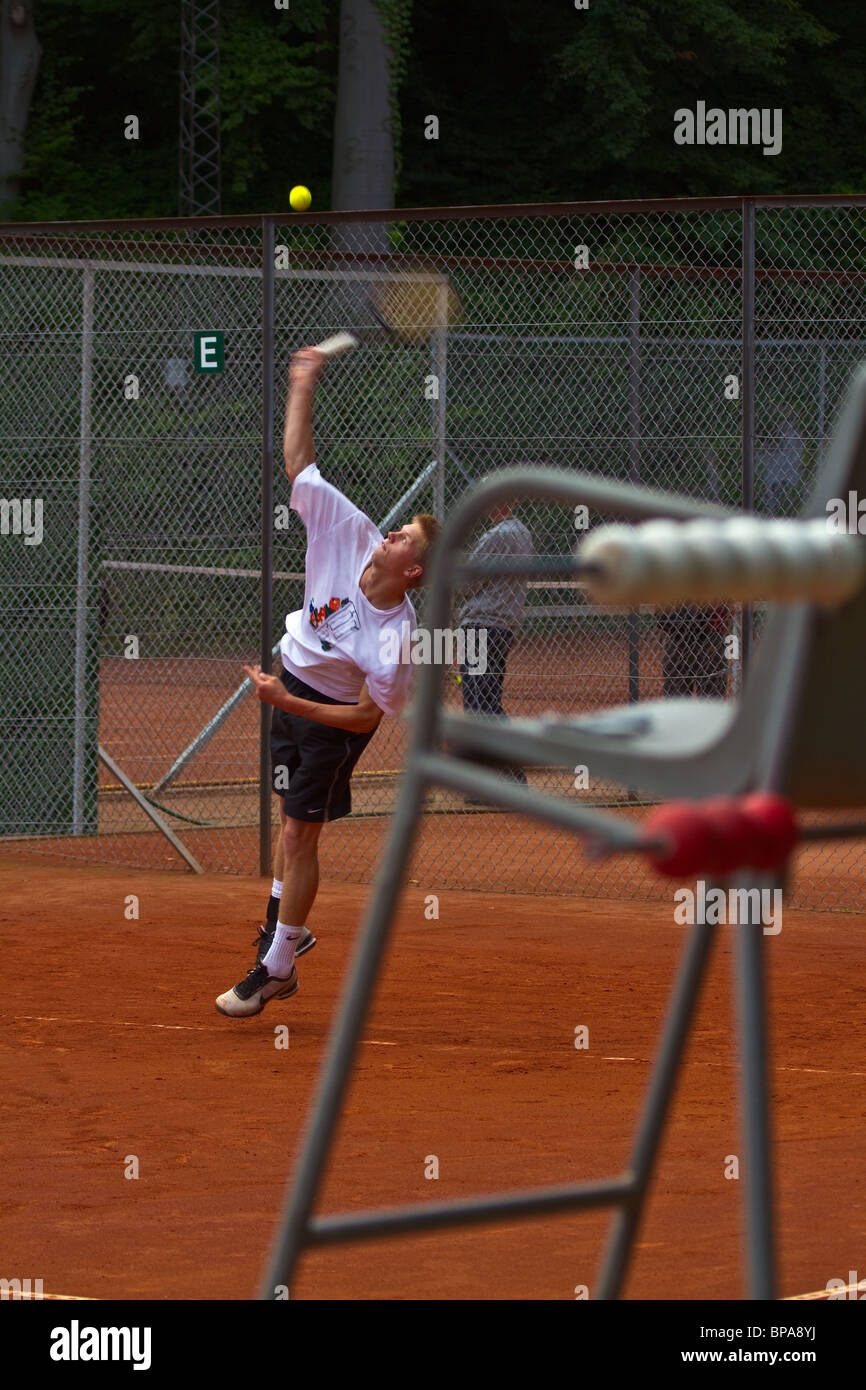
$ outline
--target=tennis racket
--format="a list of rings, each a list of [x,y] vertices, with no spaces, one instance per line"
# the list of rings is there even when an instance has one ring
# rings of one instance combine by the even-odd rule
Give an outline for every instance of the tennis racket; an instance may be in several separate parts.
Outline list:
[[[358,347],[361,342],[380,341],[385,338],[405,344],[422,344],[435,333],[449,328],[461,320],[463,310],[459,296],[448,278],[444,275],[426,276],[403,273],[389,276],[370,293],[366,303],[366,315],[371,322],[338,332],[317,345],[317,350],[330,359]]]

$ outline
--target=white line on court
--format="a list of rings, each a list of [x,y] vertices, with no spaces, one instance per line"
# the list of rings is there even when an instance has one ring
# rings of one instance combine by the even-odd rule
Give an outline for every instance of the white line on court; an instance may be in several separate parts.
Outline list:
[[[32,1021],[55,1022],[65,1025],[82,1025],[133,1028],[151,1028],[176,1031],[191,1031],[222,1032],[226,1031],[225,1026],[220,1024],[206,1025],[169,1025],[153,1022],[128,1022],[120,1020],[77,1018],[71,1018],[59,1016],[35,1016],[19,1015],[7,1021],[13,1024]],[[395,1042],[367,1039],[362,1039],[360,1044],[391,1047],[399,1045]]]
[[[8,1020],[8,1023],[35,1022],[54,1022],[66,1025],[85,1024],[98,1027],[150,1028],[168,1031],[191,1031],[221,1033],[227,1032],[224,1025],[169,1025],[152,1022],[129,1022],[120,1020],[20,1015]],[[866,1077],[866,1072],[837,1069],[777,1065],[772,1070],[782,1072],[853,1077]],[[601,1056],[602,1061],[652,1065],[654,1058],[621,1056]],[[688,1065],[697,1066],[737,1068],[739,1063],[722,1059],[703,1061],[689,1058]],[[361,1045],[388,1046],[399,1046],[397,1042],[367,1039],[361,1039]],[[595,1060],[590,1052],[585,1052],[585,1060]],[[435,1044],[429,1050],[439,1050]],[[504,1059],[519,1061],[519,1058]]]
[[[51,1300],[58,1301],[101,1301],[89,1296],[83,1296],[47,1293],[38,1294],[31,1292],[14,1293],[10,1298],[4,1298],[3,1301],[47,1301]]]
[[[866,1076],[866,1072],[860,1071],[850,1071],[838,1069],[774,1065],[771,1070],[776,1071],[803,1074],[814,1074],[862,1077]],[[689,1058],[685,1064],[689,1066],[707,1066],[715,1068],[722,1066],[730,1068],[739,1066],[738,1062],[721,1059],[710,1061]],[[654,1058],[617,1056],[604,1056],[600,1059],[604,1061],[635,1063],[653,1065]],[[591,1054],[586,1052],[587,1059],[591,1059]]]
[[[216,1032],[223,1031],[219,1023],[210,1026],[180,1025],[169,1025],[150,1022],[140,1023],[106,1019],[72,1018],[57,1016],[29,1016],[23,1015],[7,1020],[12,1023],[29,1021],[54,1022],[65,1024],[86,1024],[96,1026],[135,1028],[151,1028],[178,1031],[201,1031]]]
[[[866,1279],[831,1289],[825,1289],[799,1295],[789,1296],[781,1301],[826,1301],[830,1299],[832,1294],[834,1300],[846,1298],[850,1293],[859,1294],[861,1298],[866,1296]]]

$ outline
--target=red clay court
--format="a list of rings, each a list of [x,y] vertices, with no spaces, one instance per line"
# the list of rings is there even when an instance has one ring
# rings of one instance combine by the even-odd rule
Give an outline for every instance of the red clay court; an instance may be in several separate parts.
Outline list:
[[[367,889],[324,885],[310,921],[320,945],[299,963],[300,994],[242,1023],[220,1018],[212,1001],[241,971],[263,907],[260,879],[108,868],[60,868],[23,855],[0,861],[0,916],[9,980],[18,982],[4,1028],[4,1247],[18,1269],[41,1273],[46,1295],[102,1299],[250,1299],[256,1294]],[[425,885],[411,880],[405,891],[319,1210],[348,1211],[610,1176],[625,1163],[686,929],[672,924],[671,904],[442,891],[438,921],[425,919]],[[860,1143],[866,1106],[866,993],[861,966],[866,913],[787,912],[780,935],[767,938],[781,1296],[803,1296],[856,1269],[865,1239]],[[724,1177],[727,1156],[741,1152],[731,990],[732,928],[722,928],[625,1294],[630,1299],[742,1298],[742,1183]],[[593,1284],[609,1213],[591,1213],[308,1252],[290,1296],[303,1299],[574,1299],[576,1286]],[[139,897],[139,920],[123,916],[129,894]],[[437,1182],[423,1176],[430,1154],[440,1161]],[[590,1030],[587,1050],[573,1046],[579,1024]],[[138,1180],[123,1177],[130,1154],[139,1158]],[[275,1028],[289,1026],[289,1047],[277,1049]]]

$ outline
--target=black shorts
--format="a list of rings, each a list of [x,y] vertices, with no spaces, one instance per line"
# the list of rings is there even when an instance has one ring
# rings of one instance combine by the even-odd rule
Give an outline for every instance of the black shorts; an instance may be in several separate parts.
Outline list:
[[[351,812],[350,779],[358,759],[375,732],[351,733],[273,708],[270,741],[273,791],[282,797],[284,810],[288,816],[301,821],[320,823],[333,821]],[[283,668],[281,675],[287,690],[300,698],[331,705],[346,703],[329,697],[307,685]]]

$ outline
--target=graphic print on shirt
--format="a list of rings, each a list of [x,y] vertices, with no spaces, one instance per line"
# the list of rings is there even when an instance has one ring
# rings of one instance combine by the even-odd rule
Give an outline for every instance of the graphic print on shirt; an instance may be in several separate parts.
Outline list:
[[[311,600],[309,607],[309,621],[315,631],[323,628],[328,637],[338,640],[342,639],[352,631],[361,630],[354,605],[347,596],[341,599],[335,596],[330,599],[327,605],[319,607]],[[320,641],[323,650],[330,651],[332,643],[320,633]]]

